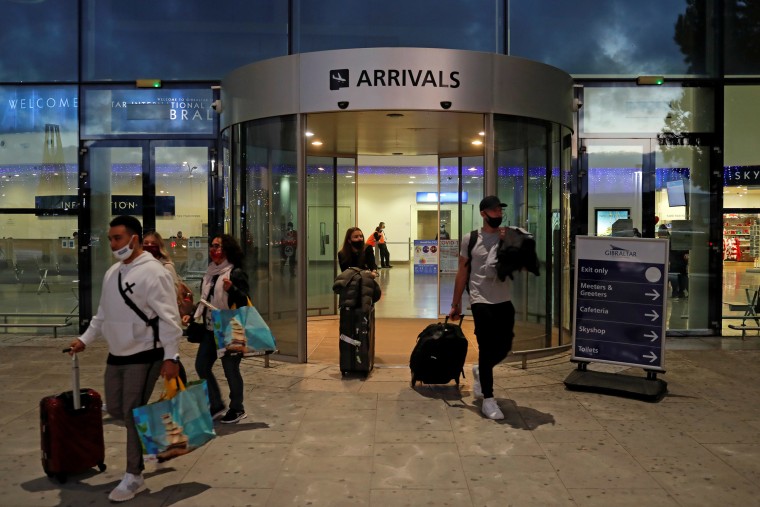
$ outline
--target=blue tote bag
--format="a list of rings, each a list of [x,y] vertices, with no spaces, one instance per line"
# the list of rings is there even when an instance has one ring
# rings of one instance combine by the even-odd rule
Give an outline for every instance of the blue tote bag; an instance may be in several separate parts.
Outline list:
[[[217,348],[221,351],[229,351],[247,353],[275,351],[276,347],[275,339],[270,329],[254,306],[244,306],[243,307],[231,310],[212,310],[213,329],[217,344]]]
[[[145,462],[163,462],[193,451],[216,437],[211,416],[206,380],[190,382],[185,388],[178,379],[180,386],[172,398],[164,399],[133,409],[134,422],[141,440]]]

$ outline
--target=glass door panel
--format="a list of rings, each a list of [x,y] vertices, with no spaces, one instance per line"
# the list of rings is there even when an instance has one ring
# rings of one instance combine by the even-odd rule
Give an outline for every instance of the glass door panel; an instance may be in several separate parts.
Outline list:
[[[295,263],[298,244],[296,235],[299,227],[297,211],[298,192],[296,142],[296,118],[289,116],[251,122],[240,127],[239,144],[241,167],[233,172],[233,189],[240,228],[233,226],[233,231],[240,234],[239,240],[245,252],[245,265],[251,285],[251,299],[276,336],[279,351],[284,355],[297,357],[299,352],[297,319],[298,291],[297,277],[300,270]],[[287,264],[282,260],[283,246],[289,246]]]
[[[322,157],[308,156],[306,165],[307,169],[307,257],[308,261],[307,280],[307,316],[337,314],[336,298],[332,290],[332,284],[338,272],[337,261],[337,253],[341,248],[346,230],[355,223],[355,173],[356,163],[354,158],[340,157]]]
[[[625,143],[619,140],[596,140],[588,139],[584,141],[585,149],[584,163],[588,185],[588,234],[592,236],[624,236],[633,237],[637,231],[642,231],[642,189],[644,158],[649,149],[640,142]]]
[[[123,214],[135,215],[142,220],[143,180],[148,170],[149,156],[146,142],[123,142],[99,141],[91,144],[88,148],[85,167],[89,177],[90,188],[89,205],[90,235],[89,250],[92,291],[92,312],[96,313],[100,296],[103,276],[109,267],[115,262],[108,239],[109,223],[115,216]]]
[[[466,234],[481,227],[482,223],[477,205],[483,197],[484,158],[479,157],[443,157],[439,159],[439,232],[438,236],[439,266],[439,297],[438,308],[439,314],[444,315],[449,313],[453,295],[455,277],[458,267],[458,261],[461,238]],[[466,290],[462,296],[463,313],[470,315],[468,294]]]
[[[710,273],[709,264],[710,249],[708,240],[711,220],[709,182],[710,169],[709,162],[709,146],[661,146],[652,141],[656,168],[655,213],[658,220],[657,224],[658,236],[670,238],[668,312],[666,324],[669,334],[674,334],[681,330],[698,330],[707,331],[710,327],[710,284],[715,275]],[[750,287],[756,289],[756,285]]]
[[[193,290],[196,301],[200,296],[200,285],[198,281],[206,270],[208,259],[209,222],[210,206],[208,196],[208,181],[212,160],[207,146],[168,145],[164,142],[151,142],[153,167],[151,173],[155,175],[155,230],[163,237],[167,251],[175,265],[178,275],[188,281],[188,286]]]

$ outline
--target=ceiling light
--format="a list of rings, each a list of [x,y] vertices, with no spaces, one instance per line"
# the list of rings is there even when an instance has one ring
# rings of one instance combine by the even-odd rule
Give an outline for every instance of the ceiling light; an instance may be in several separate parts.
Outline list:
[[[478,169],[475,167],[472,167],[468,168],[468,171],[475,171]]]
[[[485,136],[485,132],[483,131],[482,131],[477,134],[480,136]]]
[[[411,176],[408,178],[412,179],[416,179],[416,176]]]
[[[355,171],[353,170],[348,170],[347,173],[350,174],[355,174]]]
[[[473,143],[471,144],[476,145],[481,145],[484,143],[480,140],[475,140],[471,142]]]
[[[307,137],[310,137],[314,136],[314,133],[309,131],[306,131],[304,135]]]
[[[323,143],[320,141],[313,141],[311,144],[314,146],[321,146]]]
[[[324,171],[325,169],[322,167],[318,167],[319,172],[320,171]]]

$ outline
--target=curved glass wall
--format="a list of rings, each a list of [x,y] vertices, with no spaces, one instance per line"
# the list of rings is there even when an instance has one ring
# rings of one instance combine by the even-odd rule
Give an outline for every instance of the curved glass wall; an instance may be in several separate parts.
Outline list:
[[[513,287],[513,302],[516,312],[516,331],[516,335],[523,334],[532,337],[523,348],[532,349],[568,344],[571,339],[568,314],[563,317],[563,309],[569,309],[570,286],[568,249],[569,236],[563,242],[562,217],[569,215],[566,190],[562,184],[563,175],[568,169],[570,142],[562,143],[563,137],[569,136],[569,130],[534,120],[497,115],[494,119],[494,158],[497,175],[497,194],[508,206],[504,211],[505,225],[521,227],[534,235],[542,275],[538,277],[523,271],[514,274]]]
[[[297,230],[298,182],[296,176],[297,161],[296,148],[296,116],[286,116],[249,122],[235,126],[232,130],[232,179],[230,192],[232,213],[230,233],[239,240],[245,255],[245,269],[249,275],[252,302],[269,325],[277,339],[277,344],[281,354],[288,356],[298,356],[297,325],[297,286],[296,271],[281,270],[281,253],[287,245],[294,257],[298,245],[289,241],[291,237],[290,230]]]
[[[494,182],[500,199],[508,203],[505,224],[523,227],[535,236],[541,265],[541,276],[520,272],[514,274],[513,299],[517,312],[515,350],[533,350],[570,343],[569,192],[570,130],[547,122],[496,114],[494,118],[494,169],[483,170],[483,156],[453,157],[449,154],[441,155],[438,167],[416,167],[388,165],[392,159],[355,153],[315,155],[304,150],[304,181],[298,181],[297,117],[287,116],[244,122],[226,130],[223,139],[230,139],[231,186],[225,194],[231,197],[230,233],[242,239],[246,250],[246,267],[252,282],[254,303],[275,332],[282,355],[297,357],[300,350],[314,350],[322,335],[307,337],[316,343],[299,343],[297,315],[313,317],[337,315],[332,285],[337,269],[335,262],[346,228],[358,223],[368,237],[379,219],[386,221],[391,245],[402,240],[414,245],[456,240],[460,234],[482,225],[474,207]],[[403,272],[408,287],[400,287],[400,279],[384,270],[378,279],[385,292],[375,308],[378,318],[438,318],[448,307],[453,279],[441,257],[438,271],[420,270],[416,258],[398,248],[391,252],[395,276]],[[469,181],[458,203],[420,203],[419,194],[459,195],[451,180],[456,171]],[[356,135],[341,122],[341,114],[348,118],[352,113],[335,114],[335,130],[352,139]],[[307,265],[301,269],[295,262],[296,252],[304,247]],[[305,201],[298,201],[298,184],[306,184]],[[305,288],[304,309],[299,308],[299,286]],[[394,213],[408,213],[409,224],[395,218]],[[440,121],[452,120],[457,113],[441,113]],[[305,245],[298,244],[296,233],[301,227]],[[306,216],[305,224],[298,224],[298,216]],[[309,125],[310,115],[304,115],[304,125]],[[433,229],[426,229],[429,215]],[[446,230],[445,238],[436,234]],[[302,285],[300,275],[307,276]]]

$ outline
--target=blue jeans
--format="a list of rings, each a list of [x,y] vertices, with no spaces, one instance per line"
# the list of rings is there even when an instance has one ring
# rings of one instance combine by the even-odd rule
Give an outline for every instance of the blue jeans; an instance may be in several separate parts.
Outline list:
[[[213,332],[207,331],[198,348],[195,364],[196,371],[199,377],[207,381],[210,405],[212,414],[224,409],[224,403],[222,399],[219,385],[213,373],[213,366],[217,359],[217,347]],[[243,400],[244,384],[240,369],[240,365],[242,358],[241,354],[228,355],[222,357],[221,362],[230,391],[230,403],[229,408],[238,411],[244,411]]]

